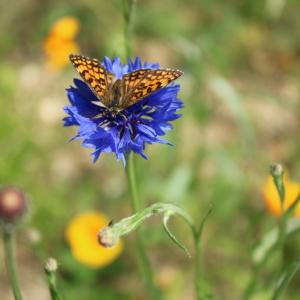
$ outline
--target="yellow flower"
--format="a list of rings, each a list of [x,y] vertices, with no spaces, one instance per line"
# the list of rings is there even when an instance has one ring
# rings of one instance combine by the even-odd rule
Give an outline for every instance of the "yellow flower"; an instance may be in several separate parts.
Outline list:
[[[110,248],[105,248],[98,243],[97,238],[97,234],[100,228],[107,226],[109,221],[105,215],[99,212],[86,212],[74,217],[68,225],[65,232],[66,238],[71,248],[72,253],[75,258],[80,262],[93,268],[100,268],[105,266],[109,264],[115,260],[121,253],[123,248],[123,244],[121,240],[114,246]]]
[[[74,40],[79,30],[79,24],[78,20],[73,17],[63,17],[55,22],[50,30],[50,32],[43,45],[44,52],[47,58],[47,64],[50,68],[55,69],[61,69],[68,64],[68,57],[70,53],[79,53],[79,46]]]
[[[77,53],[79,52],[79,48],[76,42],[75,42],[71,40],[62,40],[58,37],[54,36],[51,36],[45,41],[44,46],[44,51],[47,57],[47,64],[50,68],[55,69],[61,69],[67,65],[68,61],[68,57],[70,53]]]
[[[52,26],[50,33],[50,35],[54,35],[63,39],[67,40],[74,39],[78,33],[79,29],[79,22],[76,18],[69,16],[60,19],[55,22]]]
[[[281,205],[279,196],[272,176],[269,176],[264,184],[262,192],[264,201],[267,209],[269,212],[278,217],[281,215]],[[283,206],[285,212],[296,200],[300,192],[300,183],[289,180],[288,176],[284,174],[284,178],[285,196]],[[296,217],[300,216],[300,205],[298,204],[294,211],[294,216]]]

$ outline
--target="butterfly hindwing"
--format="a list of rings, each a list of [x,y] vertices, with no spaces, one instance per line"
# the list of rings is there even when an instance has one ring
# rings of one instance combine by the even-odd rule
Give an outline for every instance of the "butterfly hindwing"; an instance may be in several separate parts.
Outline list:
[[[183,74],[182,72],[177,70],[163,69],[151,70],[153,69],[142,69],[123,75],[123,100],[121,105],[123,109],[132,105],[137,102],[156,91],[166,86],[171,82],[179,77]]]
[[[101,64],[98,60],[89,58],[79,55],[75,55],[71,54],[69,57],[72,63],[82,78],[86,82],[93,92],[102,103],[107,106],[108,104],[108,93],[114,77],[114,75],[106,70]]]

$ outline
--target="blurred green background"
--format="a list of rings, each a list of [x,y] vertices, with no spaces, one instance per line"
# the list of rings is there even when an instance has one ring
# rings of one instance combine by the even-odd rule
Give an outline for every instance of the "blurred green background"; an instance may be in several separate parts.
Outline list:
[[[198,222],[212,203],[213,213],[206,226],[203,238],[203,288],[216,299],[242,299],[242,293],[251,275],[251,252],[264,233],[275,226],[277,220],[265,210],[261,197],[261,189],[267,175],[269,163],[279,161],[287,167],[292,178],[300,179],[299,113],[300,45],[300,6],[298,0],[255,0],[207,1],[187,0],[145,1],[139,0],[134,16],[134,53],[149,61],[158,62],[163,66],[182,70],[186,73],[179,81],[182,86],[180,97],[184,102],[183,117],[174,123],[174,129],[166,136],[175,146],[152,145],[147,148],[148,161],[139,158],[137,168],[140,193],[147,204],[159,201],[171,201],[187,209]],[[92,164],[88,149],[83,149],[78,141],[67,143],[75,133],[75,128],[62,128],[63,108],[68,102],[65,91],[78,76],[70,63],[65,69],[53,70],[47,68],[43,45],[54,22],[64,16],[74,16],[80,23],[80,32],[76,38],[81,54],[101,59],[106,55],[111,57],[124,54],[122,8],[121,1],[88,0],[62,1],[55,0],[39,1],[30,0],[6,1],[0,1],[0,104],[0,176],[1,184],[15,184],[24,188],[32,198],[30,228],[39,229],[42,239],[38,247],[31,247],[27,229],[22,230],[19,235],[18,257],[21,281],[26,299],[37,300],[50,299],[43,277],[41,261],[51,255],[58,259],[60,266],[60,286],[66,299],[79,300],[147,299],[137,268],[133,245],[134,233],[125,239],[125,250],[119,259],[104,269],[92,270],[74,260],[64,239],[65,226],[75,214],[89,210],[100,210],[116,221],[131,214],[123,166],[110,155],[103,155],[96,164]],[[156,274],[156,282],[164,292],[167,300],[193,299],[193,261],[173,245],[164,232],[159,217],[148,221],[145,231],[149,252]],[[280,271],[275,258],[267,266],[261,275],[261,288],[254,299],[269,299],[269,290],[273,288],[274,271]],[[192,249],[192,240],[184,223],[176,219],[171,224],[179,239]],[[0,300],[12,300],[2,258],[0,264]],[[300,250],[300,242],[293,238],[287,247],[286,263],[290,262]],[[299,299],[299,275],[291,283],[285,299]]]

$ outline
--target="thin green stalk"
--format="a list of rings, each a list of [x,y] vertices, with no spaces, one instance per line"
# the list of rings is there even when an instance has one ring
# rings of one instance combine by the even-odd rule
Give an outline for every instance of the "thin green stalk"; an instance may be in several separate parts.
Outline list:
[[[288,286],[290,282],[293,278],[297,272],[300,266],[300,260],[298,259],[293,262],[293,263],[286,267],[284,271],[281,275],[277,281],[276,286],[276,287],[272,296],[270,299],[273,300],[278,300],[282,298],[284,293]]]
[[[15,245],[14,234],[13,230],[9,230],[9,229],[5,230],[4,228],[3,237],[4,249],[5,255],[5,259],[8,273],[15,300],[22,300],[21,292],[20,290],[18,276],[16,267],[15,254]]]
[[[131,57],[132,53],[132,37],[133,21],[132,23],[135,8],[137,0],[122,0],[123,2],[123,16],[125,24],[124,25],[124,36],[125,54],[126,58]]]
[[[195,282],[196,300],[200,300],[205,298],[201,283],[202,279],[202,265],[201,244],[201,239],[204,227],[208,218],[212,211],[212,207],[210,207],[207,212],[204,216],[202,220],[198,229],[197,231],[193,224],[190,225],[193,233],[194,244],[195,250]]]
[[[286,240],[287,234],[287,222],[289,218],[292,214],[300,199],[300,197],[298,197],[290,208],[286,212],[284,209],[285,192],[284,179],[284,172],[282,166],[277,164],[271,166],[270,172],[273,178],[274,182],[278,195],[280,199],[281,207],[281,215],[278,221],[278,233],[276,243],[269,250],[267,254],[264,258],[258,265],[254,266],[254,270],[251,278],[245,290],[244,297],[245,300],[251,299],[251,298],[254,293],[259,279],[258,276],[260,272],[269,260],[273,255],[275,253],[278,251],[284,252],[283,251]]]
[[[202,270],[201,249],[201,244],[198,238],[194,236],[195,257],[195,284],[196,298],[197,300],[201,300],[201,284]]]
[[[52,300],[61,300],[63,299],[59,294],[58,290],[57,290],[55,274],[52,271],[51,273],[47,273],[47,275],[48,285],[51,297]]]
[[[142,228],[137,228],[137,251],[140,269],[143,275],[149,294],[150,299],[157,300],[161,299],[161,294],[154,284],[153,279],[153,274],[149,259],[146,253],[145,249],[144,236],[143,238]],[[135,213],[141,210],[143,206],[138,195],[135,172],[134,163],[133,153],[130,153],[127,158],[126,165],[126,174],[128,182],[128,185],[131,197],[131,201],[134,214]]]
[[[285,223],[284,228],[284,235],[281,230],[283,229],[279,226],[278,230],[277,239],[275,243],[270,248],[262,260],[257,264],[254,267],[253,273],[251,278],[245,290],[244,297],[242,298],[246,300],[251,299],[251,298],[255,291],[257,285],[259,281],[260,280],[258,275],[267,263],[272,256],[277,252],[281,250],[285,243],[287,235],[286,233],[287,227],[286,223]],[[287,219],[287,215],[291,212],[287,212],[281,217],[286,219],[285,222],[288,220]],[[298,197],[296,203],[298,204],[300,200],[300,197]],[[292,206],[296,207],[296,204]]]
[[[150,262],[147,256],[145,249],[144,241],[142,233],[141,228],[137,228],[137,249],[139,264],[140,269],[143,274],[144,278],[149,294],[150,299],[155,300],[161,299],[161,294],[159,290],[155,287],[153,280],[153,273],[151,267]],[[137,0],[122,0],[123,7],[124,29],[124,42],[125,54],[126,58],[131,57],[132,55],[132,41],[133,21],[133,17],[136,4]],[[142,209],[143,206],[138,196],[135,173],[133,157],[133,153],[130,153],[127,158],[126,167],[126,172],[128,183],[129,190],[131,195],[131,200],[133,212],[135,213]]]
[[[57,270],[57,261],[53,258],[48,258],[45,264],[44,269],[46,276],[47,276],[48,286],[52,300],[64,300],[58,291],[56,283],[56,279],[55,274]]]
[[[285,194],[284,177],[284,171],[283,167],[279,164],[272,164],[270,168],[270,172],[274,182],[278,195],[280,199],[281,209],[281,216],[278,223],[278,234],[277,243],[279,248],[283,249],[285,241],[286,229],[286,224],[288,216],[285,212],[284,209]]]
[[[252,276],[245,290],[243,299],[246,300],[252,299],[251,298],[254,293],[256,289],[257,284],[259,280],[259,278],[258,276],[260,272],[269,260],[277,250],[278,248],[278,243],[276,243],[269,251],[267,255],[264,258],[258,265],[254,266],[254,268]]]
[[[284,172],[280,170],[282,172],[273,172],[272,176],[273,176],[274,183],[276,187],[278,195],[279,195],[281,207],[281,215],[279,219],[278,228],[278,247],[282,250],[283,250],[285,242],[286,229],[287,215],[285,214],[284,207],[285,193],[284,178]]]

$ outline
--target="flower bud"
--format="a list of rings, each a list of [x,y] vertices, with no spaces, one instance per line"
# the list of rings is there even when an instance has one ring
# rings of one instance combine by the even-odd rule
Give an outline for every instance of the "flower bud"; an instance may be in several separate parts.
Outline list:
[[[283,165],[277,164],[279,163],[275,163],[271,165],[270,168],[270,172],[273,177],[276,177],[283,176],[284,170],[282,166]]]
[[[99,244],[104,247],[106,248],[110,248],[112,247],[118,242],[119,238],[120,237],[116,236],[109,226],[103,228],[99,231],[97,236]]]
[[[27,201],[25,193],[19,188],[18,188],[14,186],[8,186],[0,189],[0,219],[4,220],[6,222],[12,222],[22,217],[26,210],[27,206]]]
[[[57,271],[58,265],[56,259],[55,259],[51,257],[47,259],[45,263],[44,268],[46,273],[52,273]]]

